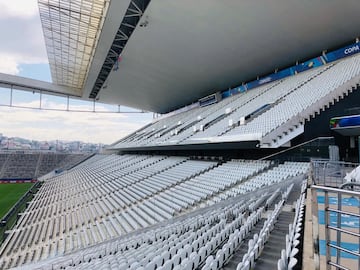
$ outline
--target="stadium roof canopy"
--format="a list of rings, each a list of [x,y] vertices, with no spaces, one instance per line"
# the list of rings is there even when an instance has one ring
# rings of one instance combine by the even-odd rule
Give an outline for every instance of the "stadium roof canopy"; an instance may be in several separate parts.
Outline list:
[[[40,14],[50,66],[52,78],[54,83],[64,85],[76,89],[82,89],[89,65],[90,65],[96,46],[101,29],[107,5],[105,0],[80,0],[76,1],[66,0],[38,0]]]
[[[82,92],[82,99],[95,99],[101,102],[125,105],[150,111],[164,113],[190,103],[202,97],[215,92],[237,86],[244,82],[293,64],[321,54],[323,50],[333,49],[354,41],[360,34],[360,0],[345,0],[339,1],[317,0],[306,1],[292,0],[156,0],[75,0],[39,0],[40,11],[52,74],[54,82]]]

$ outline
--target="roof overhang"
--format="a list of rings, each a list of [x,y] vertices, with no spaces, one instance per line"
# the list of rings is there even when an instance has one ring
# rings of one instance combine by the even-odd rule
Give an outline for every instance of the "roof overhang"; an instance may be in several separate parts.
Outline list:
[[[85,79],[93,57],[107,9],[109,0],[38,0],[40,14],[50,67],[52,79],[55,84],[61,85],[81,90],[83,89]]]
[[[111,1],[109,7],[83,89],[83,99],[95,98],[101,102],[113,104],[120,104],[155,112],[164,113],[193,102],[199,98],[215,92],[237,86],[260,75],[271,73],[276,69],[293,65],[297,62],[321,55],[322,51],[336,48],[353,41],[360,35],[359,27],[360,21],[360,0],[329,1],[323,0],[304,1],[290,0],[250,0],[238,1],[198,0],[166,1],[152,0],[148,5],[122,51],[120,61],[116,61],[116,70],[112,69],[103,81],[102,87],[93,96],[91,93],[125,15],[133,1]]]
[[[18,90],[31,91],[39,92],[47,94],[80,98],[81,96],[81,91],[64,86],[57,85],[47,82],[37,80],[8,74],[0,73],[0,87],[5,88],[9,88]]]

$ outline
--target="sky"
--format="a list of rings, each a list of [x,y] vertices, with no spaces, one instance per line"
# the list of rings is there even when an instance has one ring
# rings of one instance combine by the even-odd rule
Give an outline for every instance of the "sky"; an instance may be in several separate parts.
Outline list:
[[[21,109],[7,106],[10,100],[10,89],[0,88],[0,133],[9,137],[21,137],[36,140],[64,140],[68,141],[79,140],[86,142],[110,144],[149,123],[152,119],[152,113],[142,114],[95,113],[51,111],[32,109]],[[0,73],[6,73],[51,82],[51,78],[39,14],[36,0],[0,0]],[[12,96],[13,106],[39,108],[40,102],[39,94],[15,90]],[[65,109],[67,100],[64,98],[42,95],[41,102],[43,108],[54,109]],[[70,100],[70,110],[92,110],[93,103]],[[95,107],[97,111],[116,111],[118,107],[99,104]],[[129,108],[121,108],[126,112]]]

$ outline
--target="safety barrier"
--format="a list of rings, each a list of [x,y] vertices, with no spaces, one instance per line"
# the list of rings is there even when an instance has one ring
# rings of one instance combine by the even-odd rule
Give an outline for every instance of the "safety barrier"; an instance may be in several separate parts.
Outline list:
[[[336,188],[312,185],[312,192],[313,203],[312,207],[313,219],[314,246],[318,247],[315,251],[319,263],[317,267],[321,269],[360,269],[360,255],[359,251],[360,243],[360,228],[359,224],[360,216],[360,192]],[[322,268],[322,265],[326,265],[326,268]],[[325,258],[325,263],[322,262]]]

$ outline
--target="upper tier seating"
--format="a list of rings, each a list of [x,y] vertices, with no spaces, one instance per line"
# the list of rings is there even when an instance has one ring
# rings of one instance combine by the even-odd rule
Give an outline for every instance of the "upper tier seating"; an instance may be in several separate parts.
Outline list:
[[[279,81],[264,85],[246,92],[230,97],[210,106],[196,108],[163,118],[124,138],[111,146],[115,148],[127,148],[145,146],[157,146],[183,144],[191,144],[236,141],[260,141],[262,147],[278,147],[295,137],[303,132],[304,123],[317,113],[329,106],[353,90],[360,81],[360,55],[344,59],[338,62],[319,67]]]

